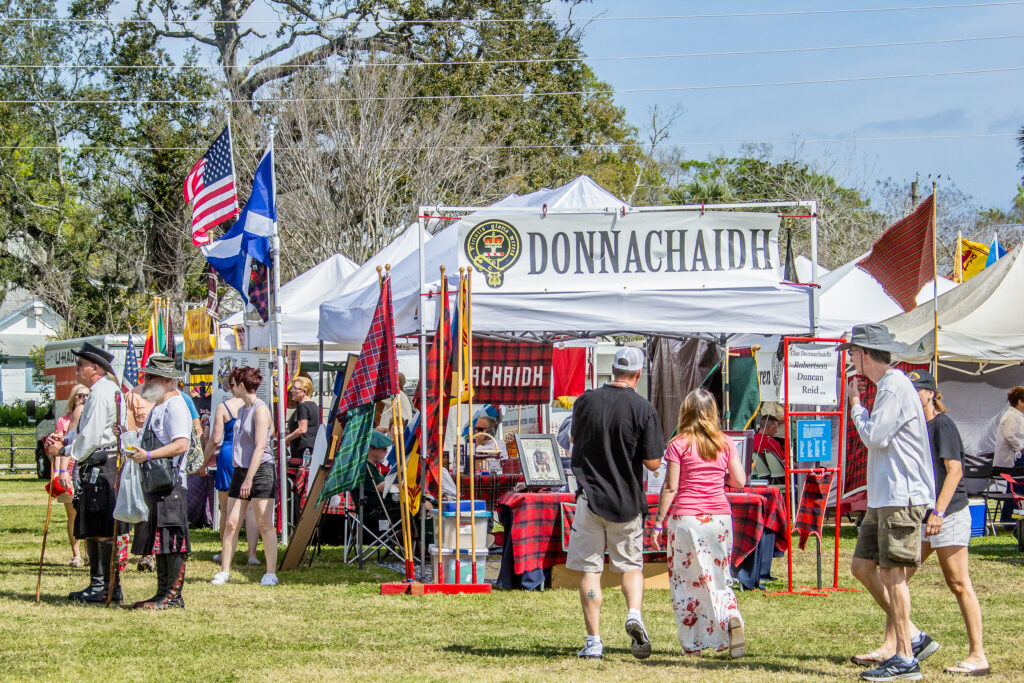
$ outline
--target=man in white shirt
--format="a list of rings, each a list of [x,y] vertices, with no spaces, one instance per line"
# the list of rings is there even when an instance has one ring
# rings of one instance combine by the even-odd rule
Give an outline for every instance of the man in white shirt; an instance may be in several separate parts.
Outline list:
[[[904,350],[883,324],[854,325],[850,341],[839,348],[850,348],[849,355],[857,372],[876,385],[876,393],[871,413],[860,403],[861,380],[851,378],[847,392],[851,408],[851,419],[868,451],[867,474],[867,512],[860,526],[850,571],[872,595],[887,615],[885,642],[876,652],[854,656],[854,663],[875,668],[862,672],[861,678],[868,681],[913,680],[921,678],[920,661],[934,653],[940,647],[924,632],[912,633],[908,579],[920,562],[921,525],[935,501],[934,477],[926,421],[918,394],[911,381],[901,372],[890,367],[891,353]]]
[[[89,343],[84,343],[81,349],[75,352],[77,381],[90,389],[79,424],[77,435],[69,447],[64,448],[60,439],[48,438],[45,447],[48,455],[68,455],[70,463],[59,472],[60,484],[67,489],[72,487],[70,473],[78,462],[80,481],[73,484],[81,488],[81,496],[76,519],[75,537],[85,539],[90,562],[90,585],[86,589],[69,593],[69,600],[91,603],[105,603],[111,579],[110,569],[114,528],[113,512],[115,504],[114,489],[117,475],[116,460],[116,440],[112,427],[118,420],[116,398],[120,388],[111,380],[113,355]],[[122,598],[119,586],[115,586],[111,603],[120,603]]]
[[[993,467],[1013,468],[1021,455],[1021,451],[1024,446],[1024,387],[1016,386],[1010,389],[1007,395],[1009,406],[1000,417],[995,434],[995,439]]]

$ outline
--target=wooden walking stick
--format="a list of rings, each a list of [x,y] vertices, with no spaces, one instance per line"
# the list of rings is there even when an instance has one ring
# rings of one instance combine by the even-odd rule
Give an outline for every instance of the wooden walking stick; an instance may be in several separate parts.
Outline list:
[[[52,494],[53,484],[52,480],[50,484],[50,489],[47,493],[48,499],[46,519],[44,529],[40,559],[37,579],[36,598],[37,604],[41,601],[41,579],[48,533],[48,529],[50,524],[53,496]]]
[[[111,559],[109,569],[109,581],[105,605],[110,606],[115,587],[119,580],[118,527],[118,521],[115,517],[113,524],[113,534]],[[121,473],[121,435],[119,431],[116,437],[116,457],[115,464],[117,472],[114,482],[114,498],[116,503]],[[121,395],[119,391],[115,395],[116,417],[119,427],[121,419]]]

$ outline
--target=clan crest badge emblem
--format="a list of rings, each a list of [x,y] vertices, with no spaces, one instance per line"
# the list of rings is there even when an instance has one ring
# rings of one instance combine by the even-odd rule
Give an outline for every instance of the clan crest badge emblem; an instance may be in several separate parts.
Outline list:
[[[492,288],[498,288],[502,286],[505,272],[517,262],[522,252],[522,239],[516,228],[506,221],[495,219],[490,219],[477,224],[467,234],[464,247],[466,254],[472,265],[486,276],[487,285]]]

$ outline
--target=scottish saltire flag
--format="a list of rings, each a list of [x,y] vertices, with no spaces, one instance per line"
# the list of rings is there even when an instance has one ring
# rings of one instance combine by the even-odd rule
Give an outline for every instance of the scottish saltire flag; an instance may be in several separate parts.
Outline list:
[[[232,219],[238,215],[237,194],[235,184],[230,134],[230,130],[227,126],[203,156],[195,164],[186,178],[183,190],[185,202],[192,205],[192,239],[194,245],[199,246],[206,244],[210,241],[208,230],[221,223]]]
[[[131,333],[129,332],[128,336],[126,356],[123,375],[123,383],[128,391],[137,385],[139,381],[140,368]]]
[[[202,248],[203,253],[210,265],[226,283],[238,291],[246,305],[250,305],[250,276],[253,261],[270,266],[270,237],[274,232],[276,221],[276,204],[273,183],[273,161],[269,147],[261,159],[253,181],[252,192],[237,221],[220,239]]]
[[[1000,258],[1006,255],[1007,251],[1003,248],[998,239],[998,235],[995,235],[991,246],[989,247],[987,259],[985,265],[986,268],[992,265]]]

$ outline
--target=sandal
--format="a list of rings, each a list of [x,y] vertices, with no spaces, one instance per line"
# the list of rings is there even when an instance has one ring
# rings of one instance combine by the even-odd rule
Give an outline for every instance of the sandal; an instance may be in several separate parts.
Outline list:
[[[73,557],[69,564],[70,567],[75,568],[81,568],[83,565],[83,561],[81,557]]]
[[[883,659],[875,652],[865,654],[855,655],[851,657],[851,662],[859,666],[870,668],[880,664],[888,658]]]
[[[954,666],[946,667],[943,672],[950,674],[955,674],[973,676],[986,676],[990,674],[990,667],[977,667],[965,661],[961,661]]]
[[[742,621],[737,617],[732,617],[729,621],[729,653],[731,658],[735,659],[743,657],[746,653],[744,633]]]

